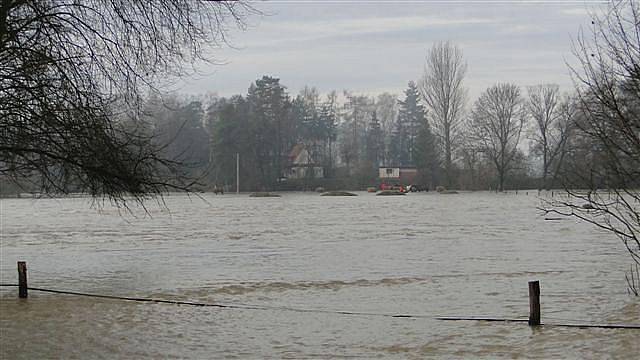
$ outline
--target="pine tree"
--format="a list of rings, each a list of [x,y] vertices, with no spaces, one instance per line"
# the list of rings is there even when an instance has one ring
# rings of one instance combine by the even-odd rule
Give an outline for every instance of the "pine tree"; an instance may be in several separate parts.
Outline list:
[[[414,82],[409,82],[408,87],[405,91],[405,100],[399,102],[400,106],[398,121],[398,133],[406,137],[401,141],[397,142],[402,146],[399,152],[401,165],[413,165],[417,167],[420,182],[433,186],[437,184],[439,169],[439,156],[435,137],[432,132],[426,116],[426,110],[420,102],[418,88]]]
[[[419,92],[415,83],[412,81],[408,83],[408,87],[405,91],[405,99],[399,102],[400,108],[392,140],[392,147],[394,151],[394,159],[399,165],[406,166],[416,165],[416,159],[415,148],[417,139],[419,132],[426,122],[426,115],[424,107],[419,102]]]
[[[383,150],[383,136],[380,123],[376,115],[375,110],[372,114],[372,117],[368,125],[367,140],[367,159],[370,164],[376,169],[380,165],[380,161],[382,158],[381,153]]]
[[[325,147],[325,154],[324,158],[325,170],[325,176],[331,176],[333,169],[333,145],[337,138],[337,119],[335,99],[336,100],[335,91],[328,96],[328,101],[321,105],[319,112],[318,118],[320,130],[323,136]]]
[[[294,128],[291,124],[292,117],[290,113],[291,103],[284,87],[279,82],[279,78],[264,76],[251,85],[247,98],[250,105],[250,125],[255,144],[256,158],[261,177],[261,187],[269,188],[273,186],[283,173],[287,153],[296,140],[292,131]]]
[[[255,188],[254,180],[259,178],[255,164],[255,147],[249,125],[249,109],[248,102],[242,96],[238,95],[218,104],[218,108],[210,111],[210,118],[212,130],[212,161],[214,165],[214,185],[225,185],[235,183],[236,167],[236,154],[240,154],[241,162],[240,170],[242,181],[241,186],[245,189],[251,189]]]
[[[429,123],[425,120],[420,124],[414,147],[414,159],[418,172],[419,182],[432,188],[439,183],[440,169],[439,155],[435,136],[432,132]]]

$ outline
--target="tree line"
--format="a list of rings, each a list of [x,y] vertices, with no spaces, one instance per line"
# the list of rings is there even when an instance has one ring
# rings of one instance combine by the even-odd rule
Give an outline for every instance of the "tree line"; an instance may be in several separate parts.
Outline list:
[[[416,167],[420,184],[462,189],[550,188],[563,185],[607,187],[620,182],[606,172],[607,145],[628,141],[628,134],[611,132],[605,145],[593,136],[592,112],[616,115],[603,104],[614,90],[632,98],[637,95],[635,67],[611,66],[593,67],[587,60],[609,56],[616,60],[633,57],[635,48],[617,40],[632,33],[613,32],[591,52],[582,37],[575,54],[583,63],[583,81],[577,81],[573,94],[561,93],[557,85],[542,84],[524,88],[508,83],[491,85],[471,102],[464,84],[467,68],[461,49],[450,43],[438,42],[428,51],[422,76],[409,83],[403,94],[364,95],[345,90],[320,94],[314,87],[306,87],[298,94],[290,94],[277,77],[264,76],[251,84],[246,94],[227,97],[157,96],[156,83],[165,75],[184,75],[182,64],[202,58],[201,44],[205,41],[223,42],[227,23],[243,27],[243,19],[254,10],[245,2],[162,1],[141,7],[97,1],[89,7],[74,3],[6,1],[0,8],[0,38],[2,135],[0,166],[3,183],[31,180],[31,187],[48,192],[83,191],[120,200],[128,193],[140,198],[172,189],[188,189],[196,182],[204,187],[234,183],[236,154],[241,155],[242,190],[283,188],[295,145],[304,145],[313,163],[322,168],[326,184],[357,189],[375,184],[379,165]],[[616,29],[616,23],[594,23],[594,36]],[[629,73],[631,78],[615,90],[607,83],[617,75]],[[638,3],[621,1],[611,6],[633,13]],[[93,25],[119,30],[105,33],[93,31]],[[151,48],[139,48],[140,43],[150,44]]]
[[[521,88],[515,84],[501,83],[490,86],[470,105],[463,81],[467,70],[461,49],[450,43],[440,42],[429,50],[423,76],[417,81],[409,81],[403,95],[384,93],[375,96],[358,94],[347,90],[321,94],[315,87],[306,86],[296,95],[291,94],[278,77],[264,76],[251,83],[246,94],[227,97],[209,96],[150,96],[145,103],[142,119],[148,133],[160,144],[165,144],[162,150],[164,156],[182,163],[185,173],[199,180],[203,187],[234,185],[236,180],[236,155],[240,157],[241,190],[280,189],[299,189],[310,184],[354,188],[377,185],[379,167],[416,167],[418,175],[416,183],[432,188],[442,186],[447,188],[472,190],[487,189],[498,190],[524,188],[548,189],[561,185],[560,178],[565,169],[582,166],[587,152],[594,152],[576,130],[579,104],[575,95],[562,92],[556,84],[543,84]],[[292,166],[291,152],[297,145],[304,147],[310,155],[310,162],[323,169],[323,179],[287,179],[287,170]]]

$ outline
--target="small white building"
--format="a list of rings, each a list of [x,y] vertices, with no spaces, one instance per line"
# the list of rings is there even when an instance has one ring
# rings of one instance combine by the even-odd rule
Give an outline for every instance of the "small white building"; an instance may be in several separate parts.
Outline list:
[[[398,182],[402,183],[406,185],[413,184],[417,176],[417,169],[414,167],[379,167],[379,177],[382,182],[387,182],[391,183]]]
[[[384,180],[387,179],[399,179],[400,177],[400,168],[398,167],[380,167],[379,170],[379,178]]]

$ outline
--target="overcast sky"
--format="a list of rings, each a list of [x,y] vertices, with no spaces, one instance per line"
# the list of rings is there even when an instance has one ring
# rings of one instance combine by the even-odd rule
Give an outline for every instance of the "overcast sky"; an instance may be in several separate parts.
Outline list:
[[[465,83],[473,100],[487,87],[497,82],[513,82],[523,86],[547,82],[558,83],[563,90],[571,90],[571,80],[566,63],[575,63],[570,47],[580,28],[588,30],[590,23],[589,12],[602,5],[603,1],[549,1],[269,1],[255,4],[266,15],[251,17],[247,31],[232,30],[230,39],[234,48],[218,49],[214,52],[216,59],[226,61],[225,65],[200,67],[201,75],[187,79],[178,90],[187,93],[216,93],[220,95],[245,94],[251,82],[263,75],[277,76],[293,95],[306,85],[315,86],[323,93],[333,90],[349,89],[360,93],[377,94],[385,91],[401,94],[409,80],[418,80],[423,73],[425,53],[437,41],[450,41],[462,48],[469,67]]]

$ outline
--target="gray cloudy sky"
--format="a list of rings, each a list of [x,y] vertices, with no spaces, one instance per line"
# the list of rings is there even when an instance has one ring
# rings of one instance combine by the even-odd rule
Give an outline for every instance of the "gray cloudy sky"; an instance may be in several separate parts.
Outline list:
[[[255,4],[265,15],[252,17],[247,31],[232,31],[230,40],[235,48],[217,49],[213,54],[226,65],[200,68],[201,75],[186,80],[179,88],[180,92],[195,93],[215,92],[220,95],[245,94],[251,82],[263,75],[277,76],[293,95],[306,85],[315,86],[323,93],[333,90],[351,89],[357,92],[373,94],[387,91],[400,94],[409,80],[418,80],[422,73],[426,51],[437,41],[451,41],[461,47],[468,64],[468,71],[465,83],[473,100],[485,88],[497,82],[514,82],[523,86],[546,82],[558,83],[564,91],[571,88],[571,80],[566,62],[575,63],[571,50],[571,43],[582,26],[586,31],[590,25],[589,12],[601,6],[603,1],[272,1]]]

